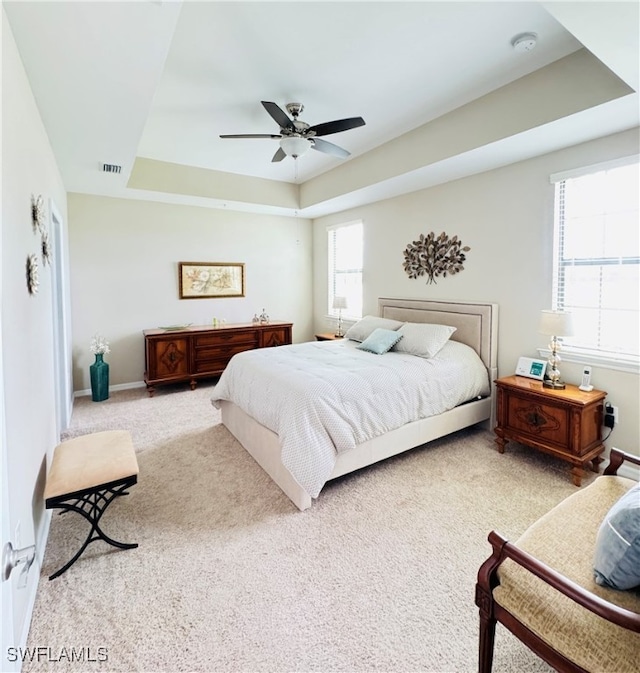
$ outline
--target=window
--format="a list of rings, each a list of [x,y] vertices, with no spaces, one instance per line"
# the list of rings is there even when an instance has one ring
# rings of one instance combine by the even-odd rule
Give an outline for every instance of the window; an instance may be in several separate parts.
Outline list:
[[[556,184],[556,197],[554,259],[553,308],[570,311],[573,316],[575,335],[563,339],[566,354],[572,352],[581,356],[583,362],[591,356],[633,365],[639,362],[640,326],[640,250],[639,203],[640,181],[638,156],[551,177]]]
[[[333,300],[335,296],[345,296],[347,301],[347,307],[343,313],[343,317],[347,316],[355,318],[362,318],[362,304],[363,226],[361,221],[330,228],[328,228],[328,315],[338,316],[338,309],[333,309]]]

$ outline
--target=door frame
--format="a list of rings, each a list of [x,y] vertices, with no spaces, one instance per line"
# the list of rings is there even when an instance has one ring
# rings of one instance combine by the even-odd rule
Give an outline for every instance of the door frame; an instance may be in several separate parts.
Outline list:
[[[52,278],[53,342],[56,410],[57,432],[59,439],[62,432],[69,427],[73,403],[73,397],[69,327],[69,317],[68,294],[66,290],[68,284],[66,250],[66,239],[63,219],[54,201],[50,197],[49,204],[51,240],[52,244]]]

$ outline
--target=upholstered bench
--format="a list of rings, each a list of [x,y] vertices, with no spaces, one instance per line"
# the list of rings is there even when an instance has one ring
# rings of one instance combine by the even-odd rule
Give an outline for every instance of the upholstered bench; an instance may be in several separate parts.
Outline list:
[[[615,474],[624,459],[640,464],[640,459],[613,449],[610,464],[604,474],[588,486],[574,493],[537,521],[513,545],[494,531],[488,536],[494,553],[480,568],[476,588],[476,603],[480,609],[480,634],[479,669],[481,673],[490,673],[492,667],[495,626],[499,621],[533,651],[559,671],[610,673],[638,672],[640,664],[640,589],[618,590],[597,584],[594,578],[594,556],[600,527],[611,508],[638,483]]]
[[[61,512],[74,511],[84,517],[92,525],[87,537],[78,551],[66,564],[50,576],[50,580],[59,576],[71,567],[92,541],[101,540],[122,549],[136,548],[138,544],[117,542],[102,531],[99,522],[107,507],[116,497],[128,494],[127,489],[136,483],[139,469],[130,433],[123,431],[105,431],[77,437],[59,444],[54,451],[52,463],[47,476],[44,498],[47,509],[60,508]]]

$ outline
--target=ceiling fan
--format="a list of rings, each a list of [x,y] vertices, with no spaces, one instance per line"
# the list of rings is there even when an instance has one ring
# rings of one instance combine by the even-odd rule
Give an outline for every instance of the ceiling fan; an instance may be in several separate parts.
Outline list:
[[[272,158],[272,162],[282,161],[287,155],[296,159],[301,156],[310,148],[340,158],[350,157],[350,152],[319,137],[336,133],[366,125],[361,116],[323,123],[312,126],[298,119],[299,114],[303,111],[304,107],[301,103],[288,103],[285,107],[291,118],[274,102],[262,101],[263,106],[280,128],[280,134],[232,134],[220,135],[220,138],[263,138],[280,139],[280,146]]]

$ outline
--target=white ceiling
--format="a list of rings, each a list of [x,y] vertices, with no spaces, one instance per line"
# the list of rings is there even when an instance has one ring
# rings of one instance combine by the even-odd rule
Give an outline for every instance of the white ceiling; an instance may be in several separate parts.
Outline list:
[[[282,106],[291,101],[303,102],[305,109],[300,118],[311,124],[360,115],[367,125],[325,138],[352,152],[351,159],[586,46],[622,78],[637,78],[638,30],[628,20],[629,3],[447,2],[298,2],[3,2],[67,190],[140,197],[125,187],[136,157],[265,179],[302,183],[341,164],[341,160],[313,151],[298,159],[271,163],[277,139],[219,139],[221,133],[278,133],[278,128],[259,102],[267,99]],[[538,33],[538,46],[529,53],[517,53],[511,46],[512,37],[523,32]],[[594,137],[637,124],[637,115],[608,126],[591,130]],[[103,162],[123,165],[122,176],[106,175],[99,170]],[[622,13],[606,26],[601,30],[601,16],[611,16],[611,5],[619,5]],[[587,14],[575,9],[579,5],[591,6]],[[591,11],[608,4],[606,14]],[[620,30],[627,31],[621,45]]]
[[[273,179],[292,180],[294,175],[292,159],[273,165],[270,159],[278,147],[276,140],[221,140],[219,133],[277,133],[279,129],[260,104],[261,100],[274,101],[284,108],[286,102],[301,101],[306,107],[300,118],[312,124],[348,117],[363,116],[367,126],[327,138],[357,155],[399,135],[577,49],[581,45],[542,8],[536,4],[436,3],[295,3],[192,3],[184,4],[138,150],[141,156]],[[314,151],[298,163],[298,177],[303,180],[341,161]],[[541,34],[540,48],[523,57],[511,49],[510,38],[528,29]]]

